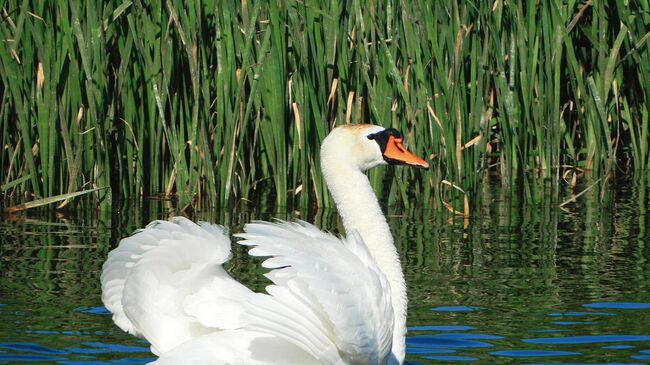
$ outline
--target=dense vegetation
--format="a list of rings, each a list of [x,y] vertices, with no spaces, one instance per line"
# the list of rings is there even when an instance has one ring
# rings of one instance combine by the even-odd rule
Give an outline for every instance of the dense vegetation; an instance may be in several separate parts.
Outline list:
[[[60,1],[8,0],[0,3],[0,188],[5,206],[97,188],[93,200],[105,205],[120,199],[164,194],[176,196],[181,205],[224,205],[234,200],[259,198],[258,192],[271,187],[276,204],[331,205],[318,168],[319,143],[335,124],[367,122],[398,128],[405,134],[408,147],[431,161],[431,170],[382,169],[370,175],[377,189],[389,191],[388,199],[407,202],[409,197],[437,204],[472,194],[492,171],[507,185],[516,181],[529,199],[536,199],[532,181],[547,180],[556,185],[571,184],[587,170],[594,180],[603,182],[616,173],[647,173],[650,166],[650,46],[650,1],[449,1],[191,1]]]

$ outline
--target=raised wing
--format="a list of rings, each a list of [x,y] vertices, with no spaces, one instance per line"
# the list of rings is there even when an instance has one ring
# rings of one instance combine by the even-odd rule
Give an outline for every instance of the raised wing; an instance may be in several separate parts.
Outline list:
[[[352,234],[345,239],[339,239],[330,234],[324,233],[306,222],[291,223],[287,222],[270,223],[266,222],[257,222],[246,225],[245,233],[236,235],[244,239],[240,244],[254,247],[249,251],[249,255],[270,257],[264,261],[263,266],[272,270],[266,276],[275,283],[266,288],[269,295],[261,294],[253,295],[247,302],[244,317],[247,330],[263,332],[283,338],[308,352],[325,364],[376,364],[386,360],[390,352],[392,343],[393,315],[389,285],[384,275],[377,267],[358,234]]]
[[[103,267],[101,279],[104,305],[113,313],[113,319],[118,326],[129,333],[146,338],[151,344],[153,353],[161,354],[188,340],[217,330],[241,327],[240,318],[243,308],[242,301],[251,291],[230,277],[221,265],[230,258],[230,242],[222,227],[205,223],[196,224],[182,217],[177,217],[169,221],[155,221],[133,235],[122,240],[117,248],[111,252]]]

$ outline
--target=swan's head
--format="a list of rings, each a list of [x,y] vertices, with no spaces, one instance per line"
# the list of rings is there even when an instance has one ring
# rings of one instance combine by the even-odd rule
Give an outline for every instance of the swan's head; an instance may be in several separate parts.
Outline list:
[[[414,155],[403,147],[401,134],[395,129],[366,124],[356,124],[352,125],[342,125],[332,130],[322,143],[321,152],[321,162],[323,166],[329,165],[333,166],[350,164],[363,172],[380,164],[387,164],[406,165],[423,168],[428,168],[428,163],[422,159]]]

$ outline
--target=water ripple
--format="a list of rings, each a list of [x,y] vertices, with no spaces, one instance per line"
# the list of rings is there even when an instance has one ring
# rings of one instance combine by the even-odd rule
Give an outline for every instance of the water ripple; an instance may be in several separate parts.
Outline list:
[[[634,346],[628,345],[611,345],[607,346],[604,346],[601,348],[606,349],[612,349],[617,350],[630,349],[634,348]]]
[[[61,350],[49,348],[35,343],[26,342],[24,343],[0,343],[0,363],[41,362],[55,362],[66,365],[83,365],[106,364],[104,361],[98,361],[87,355],[110,354],[116,354],[121,353],[126,354],[149,353],[148,347],[131,346],[116,344],[110,344],[98,342],[81,342],[78,347],[69,347]],[[113,364],[143,364],[152,361],[152,359],[135,359],[123,358],[112,360],[108,363]],[[80,358],[87,358],[89,359],[77,360],[70,359],[70,355],[76,355]]]
[[[451,355],[447,356],[443,355],[441,356],[423,356],[423,358],[431,360],[440,361],[475,361],[479,359],[474,357],[468,356],[455,356]]]
[[[0,343],[0,349],[4,349],[13,351],[24,352],[28,352],[38,354],[48,354],[59,355],[66,354],[66,352],[58,350],[51,349],[34,343]]]
[[[145,347],[132,346],[116,344],[110,344],[98,342],[85,342],[80,344],[86,347],[80,347],[68,348],[67,350],[73,353],[95,354],[102,353],[149,353],[149,349]]]
[[[650,336],[644,335],[586,335],[582,336],[555,337],[543,338],[521,339],[521,341],[526,343],[555,345],[556,344],[588,344],[595,343],[618,342],[650,341]]]
[[[37,362],[54,361],[58,361],[65,360],[65,358],[53,356],[40,355],[22,354],[0,354],[0,362],[8,362],[12,363],[19,362]]]
[[[543,363],[527,364],[530,365],[643,365],[645,364],[637,363],[620,363],[616,362],[618,363]]]
[[[612,316],[616,315],[614,313],[602,312],[588,312],[574,311],[571,311],[567,312],[561,312],[549,313],[548,316],[555,317],[567,316],[571,317],[592,316]]]
[[[595,309],[622,309],[626,310],[645,309],[650,309],[650,303],[634,302],[596,302],[592,303],[584,304],[583,307]]]
[[[97,306],[93,307],[79,307],[74,309],[75,312],[90,314],[109,315],[111,315],[111,312],[107,310],[104,306]]]
[[[414,347],[410,347],[406,349],[406,353],[410,355],[419,355],[426,354],[424,355],[439,354],[446,354],[455,353],[456,351],[457,350],[445,349],[436,348]]]
[[[469,312],[478,311],[482,309],[482,308],[470,306],[458,305],[460,306],[440,306],[432,308],[431,307],[431,311],[442,312]]]
[[[471,334],[454,333],[450,334],[437,334],[413,336],[407,338],[406,342],[408,346],[412,346],[430,348],[478,348],[493,347],[493,345],[489,343],[478,341],[479,339],[488,340],[500,339],[500,336],[496,336],[480,334]]]
[[[431,326],[416,326],[408,327],[408,331],[464,331],[473,330],[477,328],[472,326],[454,325],[439,325],[437,326],[433,325]]]
[[[560,356],[581,355],[577,352],[565,351],[539,350],[504,350],[491,352],[490,351],[490,355],[496,356],[511,357],[547,357]]]

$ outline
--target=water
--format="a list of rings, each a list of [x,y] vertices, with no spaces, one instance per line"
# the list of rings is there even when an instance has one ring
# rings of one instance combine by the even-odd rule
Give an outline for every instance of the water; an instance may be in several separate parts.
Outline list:
[[[468,222],[419,207],[404,211],[388,210],[389,221],[402,257],[409,293],[409,326],[407,360],[410,364],[471,363],[492,364],[650,364],[650,268],[648,192],[645,182],[618,182],[605,191],[601,201],[598,191],[589,192],[561,211],[556,204],[524,205],[507,189],[494,184],[484,188]],[[121,238],[151,220],[177,214],[167,203],[151,202],[140,208],[105,214],[82,210],[64,213],[40,212],[0,220],[0,363],[77,364],[142,364],[153,359],[145,342],[125,334],[115,327],[101,304],[99,277],[105,255]],[[244,208],[228,212],[203,212],[195,218],[224,223],[236,232],[248,219],[298,217],[299,213],[261,213],[269,210]],[[232,269],[238,278],[257,288],[265,286],[253,261],[246,259],[245,251],[236,248]],[[320,212],[302,217],[330,230],[341,230],[334,213]],[[559,201],[570,194],[564,190]]]

